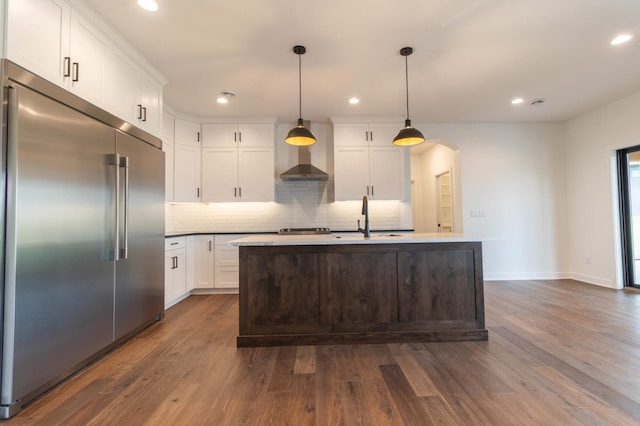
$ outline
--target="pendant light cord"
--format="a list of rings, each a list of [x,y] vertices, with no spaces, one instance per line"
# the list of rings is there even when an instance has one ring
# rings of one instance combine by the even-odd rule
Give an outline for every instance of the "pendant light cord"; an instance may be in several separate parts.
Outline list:
[[[408,80],[408,55],[405,55],[405,72],[406,76],[405,80],[406,84],[406,104],[407,116],[407,120],[409,120],[409,99]]]
[[[302,119],[301,110],[301,92],[302,88],[301,79],[301,54],[298,54],[299,62],[299,119]]]

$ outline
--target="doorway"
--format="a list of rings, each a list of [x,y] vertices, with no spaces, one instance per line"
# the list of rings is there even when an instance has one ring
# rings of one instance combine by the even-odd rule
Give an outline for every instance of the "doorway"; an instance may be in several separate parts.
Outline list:
[[[453,229],[452,208],[451,179],[451,171],[446,172],[436,176],[437,210],[437,226],[438,233],[451,233]]]
[[[621,235],[623,259],[624,283],[626,287],[640,287],[640,146],[636,146],[617,151],[618,164],[619,195],[621,219]]]

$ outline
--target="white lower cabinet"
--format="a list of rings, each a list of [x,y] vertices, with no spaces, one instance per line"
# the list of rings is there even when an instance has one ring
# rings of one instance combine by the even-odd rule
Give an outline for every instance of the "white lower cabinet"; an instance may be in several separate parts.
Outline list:
[[[186,237],[174,237],[165,239],[165,308],[168,308],[186,297],[186,282],[187,276],[186,271],[187,267],[186,260]]]
[[[229,241],[248,236],[247,234],[206,234],[204,235],[169,237],[165,239],[165,309],[170,307],[192,294],[231,293],[237,293],[239,286],[239,247],[227,245]]]
[[[239,289],[239,248],[236,246],[229,246],[227,242],[237,239],[248,236],[247,235],[231,234],[219,234],[215,236],[215,282],[214,287],[217,289]]]
[[[195,282],[194,284],[196,289],[214,289],[214,235],[199,235],[195,237]]]

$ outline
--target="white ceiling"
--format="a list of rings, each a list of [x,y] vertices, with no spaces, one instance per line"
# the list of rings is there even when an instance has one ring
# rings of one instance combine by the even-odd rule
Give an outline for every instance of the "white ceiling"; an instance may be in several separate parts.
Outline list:
[[[410,114],[413,122],[462,121],[564,121],[600,105],[640,91],[640,0],[197,0],[157,0],[160,11],[153,13],[140,9],[135,0],[86,0],[169,80],[164,92],[165,102],[179,112],[200,117],[235,116],[276,116],[282,122],[294,122],[298,114],[298,58],[292,51],[293,45],[304,44],[308,52],[302,56],[302,116],[307,120],[326,122],[330,116],[403,116],[405,112],[405,61],[398,51],[406,45],[415,48],[409,59]],[[232,103],[222,106],[214,101],[221,90],[232,90],[238,94]],[[635,37],[625,45],[611,46],[608,42],[619,33],[632,33]],[[545,104],[512,106],[510,100],[518,95],[527,100],[545,98]],[[354,106],[347,103],[350,96],[359,96],[361,103]]]

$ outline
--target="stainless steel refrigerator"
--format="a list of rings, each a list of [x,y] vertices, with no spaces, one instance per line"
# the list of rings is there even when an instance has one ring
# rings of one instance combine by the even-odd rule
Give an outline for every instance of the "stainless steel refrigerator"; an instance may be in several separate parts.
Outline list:
[[[3,87],[1,173],[3,229],[1,235],[4,273],[2,279],[2,353],[0,418],[8,418],[20,410],[23,405],[141,329],[162,317],[164,309],[164,159],[160,140],[132,126],[8,61],[2,60]]]

